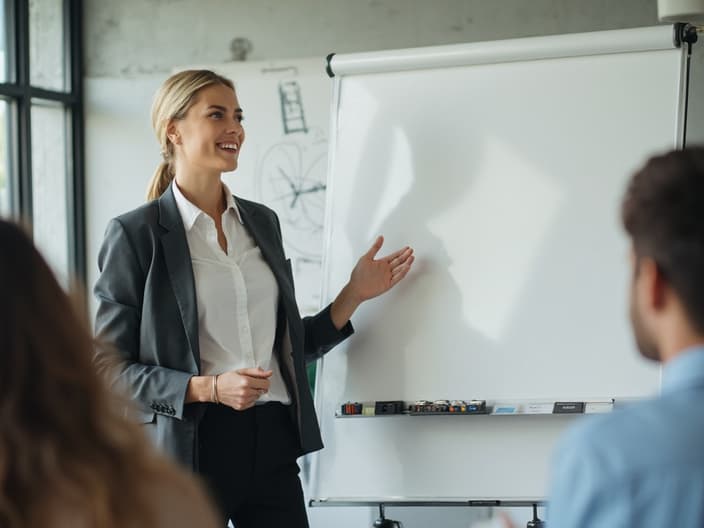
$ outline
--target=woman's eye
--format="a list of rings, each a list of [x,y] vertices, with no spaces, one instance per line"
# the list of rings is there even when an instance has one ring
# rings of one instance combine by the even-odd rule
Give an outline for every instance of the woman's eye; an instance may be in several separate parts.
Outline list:
[[[221,119],[223,117],[223,113],[219,111],[217,111],[212,113],[209,116],[217,119]]]
[[[242,123],[244,120],[245,119],[244,116],[240,115],[237,115],[236,118],[238,121],[238,122]]]

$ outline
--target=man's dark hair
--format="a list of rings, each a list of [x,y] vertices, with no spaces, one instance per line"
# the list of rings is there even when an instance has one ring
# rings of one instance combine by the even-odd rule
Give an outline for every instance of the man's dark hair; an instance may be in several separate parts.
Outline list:
[[[704,334],[704,147],[693,147],[651,158],[631,179],[622,202],[622,220],[626,231],[631,237],[636,258],[649,257],[654,260],[667,281],[677,294],[683,304],[691,323],[698,332]]]

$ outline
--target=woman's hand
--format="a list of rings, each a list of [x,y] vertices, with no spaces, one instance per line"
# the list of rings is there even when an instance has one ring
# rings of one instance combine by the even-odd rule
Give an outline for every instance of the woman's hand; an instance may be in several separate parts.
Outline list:
[[[403,248],[385,257],[376,260],[375,257],[383,245],[384,238],[380,235],[368,252],[361,257],[352,271],[349,282],[342,290],[333,303],[331,310],[331,317],[336,328],[340,329],[345,325],[359,305],[363,302],[378,296],[388,291],[406,276],[414,260],[413,249],[409,247]]]
[[[217,395],[219,403],[240,411],[247,409],[253,406],[260,396],[268,392],[270,384],[270,378],[273,371],[269,370],[265,371],[258,367],[256,368],[241,369],[226,372],[217,376]]]
[[[368,252],[361,257],[352,271],[349,283],[350,293],[361,301],[360,303],[383,294],[404,278],[410,269],[414,259],[412,248],[406,247],[380,259],[374,258],[383,245],[383,236],[379,236]]]

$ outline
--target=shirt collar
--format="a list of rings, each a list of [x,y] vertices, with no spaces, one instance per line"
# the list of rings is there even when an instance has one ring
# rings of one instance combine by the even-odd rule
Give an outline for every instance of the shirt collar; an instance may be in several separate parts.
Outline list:
[[[190,231],[198,217],[203,214],[202,210],[188,200],[182,193],[174,178],[172,187],[175,201],[183,222],[184,227],[187,232]]]
[[[663,368],[662,381],[662,392],[667,393],[689,388],[698,387],[704,388],[704,345],[689,348],[681,352],[667,363]]]
[[[223,182],[222,184],[226,199],[226,210],[233,210],[240,224],[244,224],[239,209],[232,193],[227,185]]]
[[[200,215],[205,213],[199,208],[185,197],[174,179],[172,187],[174,196],[186,232],[190,231],[193,226]],[[233,210],[240,224],[244,224],[233,195],[228,187],[223,183],[223,190],[226,200],[226,211]]]

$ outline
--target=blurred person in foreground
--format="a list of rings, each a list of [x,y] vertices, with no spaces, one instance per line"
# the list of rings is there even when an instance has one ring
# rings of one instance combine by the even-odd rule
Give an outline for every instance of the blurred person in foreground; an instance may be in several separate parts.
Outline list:
[[[59,527],[99,527],[103,528],[217,526],[213,510],[197,482],[155,453],[139,428],[124,416],[125,405],[110,392],[99,375],[93,362],[96,345],[87,326],[26,234],[16,225],[0,220],[0,389],[0,528]]]
[[[631,240],[631,261],[632,273],[630,313],[635,339],[642,356],[663,364],[660,396],[608,414],[582,420],[564,436],[557,450],[546,524],[551,528],[660,527],[692,528],[704,526],[704,415],[701,406],[704,401],[704,147],[676,151],[652,158],[631,179],[622,203],[622,222]]]

